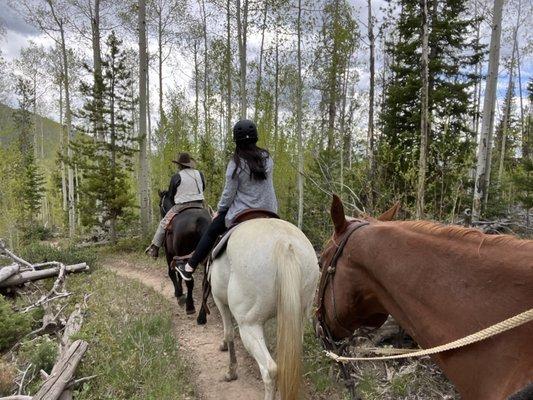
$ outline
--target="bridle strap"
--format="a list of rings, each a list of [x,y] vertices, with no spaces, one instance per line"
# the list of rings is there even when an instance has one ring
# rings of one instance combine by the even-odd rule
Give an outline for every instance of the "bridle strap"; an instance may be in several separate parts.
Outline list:
[[[318,299],[318,307],[316,313],[317,319],[322,329],[326,331],[329,337],[330,336],[329,329],[325,324],[323,318],[324,300],[325,290],[329,281],[333,281],[336,270],[337,263],[342,254],[347,242],[353,233],[360,228],[370,224],[367,221],[355,220],[350,223],[347,229],[338,245],[334,255],[326,270],[322,273],[319,286]],[[335,297],[333,286],[332,287],[332,294],[333,316],[337,324],[345,331],[349,334],[353,332],[341,324],[337,315]]]

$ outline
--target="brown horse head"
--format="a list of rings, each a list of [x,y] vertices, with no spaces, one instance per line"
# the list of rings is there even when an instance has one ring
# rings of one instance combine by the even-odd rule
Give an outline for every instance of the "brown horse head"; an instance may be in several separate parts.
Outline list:
[[[340,198],[334,196],[331,209],[334,231],[321,256],[322,274],[319,289],[317,317],[319,324],[316,332],[328,334],[333,339],[341,339],[350,335],[359,327],[380,327],[390,314],[411,337],[423,348],[438,346],[469,335],[523,312],[533,306],[533,241],[504,236],[486,235],[477,230],[443,225],[428,221],[391,221],[400,206],[397,204],[379,217],[346,218]],[[438,363],[464,399],[482,400],[497,400],[504,399],[524,388],[533,378],[533,323],[530,322],[481,342],[458,349],[430,356]]]
[[[329,294],[323,298],[323,322],[334,339],[341,339],[350,335],[356,329],[362,326],[377,327],[381,326],[387,318],[388,314],[373,292],[371,287],[365,285],[365,277],[361,275],[360,279],[350,279],[350,285],[329,285],[323,281],[325,291]],[[346,218],[343,203],[337,195],[333,195],[333,200],[331,206],[331,216],[335,231],[321,254],[320,265],[324,268],[330,267],[336,253],[347,230],[352,226],[360,224],[360,229],[365,229],[366,224],[381,221],[389,221],[394,219],[400,207],[399,202],[377,218],[366,216],[362,218]],[[347,257],[338,257],[336,264],[336,273],[343,277],[355,255],[351,254]],[[350,299],[352,300],[338,302],[335,298]],[[351,296],[352,291],[356,292],[356,296]]]

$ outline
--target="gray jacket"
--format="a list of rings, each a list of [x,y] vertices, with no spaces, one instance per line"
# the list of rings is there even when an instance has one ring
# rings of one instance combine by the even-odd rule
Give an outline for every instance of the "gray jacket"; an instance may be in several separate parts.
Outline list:
[[[268,157],[266,160],[266,167],[267,179],[260,181],[251,179],[249,167],[246,162],[242,162],[235,178],[231,178],[236,167],[235,161],[231,160],[227,165],[225,186],[218,205],[218,211],[221,212],[227,211],[225,220],[226,226],[230,225],[237,214],[246,209],[255,208],[260,208],[269,210],[277,213],[278,206],[273,183],[273,168],[274,164],[272,158]]]

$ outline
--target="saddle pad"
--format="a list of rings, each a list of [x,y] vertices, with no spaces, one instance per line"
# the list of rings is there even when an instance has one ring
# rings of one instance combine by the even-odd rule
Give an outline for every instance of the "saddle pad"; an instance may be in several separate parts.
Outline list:
[[[227,245],[227,242],[234,231],[239,225],[235,225],[226,232],[220,239],[212,251],[211,256],[212,259],[216,259],[217,257],[223,253]]]
[[[170,230],[172,226],[173,219],[179,214],[180,214],[185,211],[191,209],[204,209],[203,205],[200,204],[196,204],[184,203],[181,208],[177,208],[179,209],[173,211],[173,213],[165,227],[165,230]]]
[[[275,213],[269,210],[261,209],[246,209],[238,214],[229,228],[229,230],[224,233],[220,239],[216,244],[215,247],[211,253],[211,257],[213,260],[223,253],[226,247],[228,241],[231,235],[235,229],[237,227],[242,223],[254,219],[267,218],[274,218],[279,219],[279,216]]]

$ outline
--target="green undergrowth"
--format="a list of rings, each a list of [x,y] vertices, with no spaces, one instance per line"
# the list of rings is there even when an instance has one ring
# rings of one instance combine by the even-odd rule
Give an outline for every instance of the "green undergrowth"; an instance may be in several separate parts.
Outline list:
[[[190,372],[186,362],[180,357],[178,344],[172,333],[172,309],[170,303],[155,291],[135,282],[124,279],[102,269],[98,269],[89,276],[78,275],[69,281],[69,289],[75,293],[77,298],[70,300],[82,302],[84,293],[91,293],[82,330],[76,337],[88,341],[89,348],[77,373],[79,377],[97,375],[96,378],[83,384],[76,395],[76,399],[114,399],[192,399],[194,393],[188,379]]]
[[[312,325],[308,322],[304,334],[304,356],[303,360],[304,370],[304,375],[309,382],[313,385],[313,389],[319,394],[326,395],[330,393],[340,394],[340,398],[349,398],[347,393],[342,384],[338,382],[335,377],[337,370],[334,364],[325,354],[322,347],[314,333]]]

